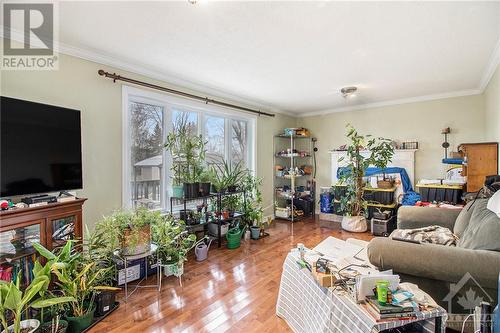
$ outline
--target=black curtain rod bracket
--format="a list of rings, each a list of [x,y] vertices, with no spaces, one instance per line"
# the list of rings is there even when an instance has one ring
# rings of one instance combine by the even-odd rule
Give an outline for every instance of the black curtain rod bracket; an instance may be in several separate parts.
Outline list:
[[[269,113],[263,112],[259,110],[256,110],[220,101],[181,91],[137,80],[121,76],[114,73],[112,74],[101,69],[97,71],[100,76],[112,79],[115,84],[117,80],[157,90],[171,94],[177,95],[196,100],[201,101],[208,105],[209,104],[213,104],[242,111],[255,114],[259,116],[263,115],[266,116],[273,117],[276,115]]]

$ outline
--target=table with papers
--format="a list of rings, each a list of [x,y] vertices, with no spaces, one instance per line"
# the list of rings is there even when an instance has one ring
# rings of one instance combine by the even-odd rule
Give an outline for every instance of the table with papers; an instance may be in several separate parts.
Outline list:
[[[349,333],[378,332],[414,323],[416,332],[444,333],[447,314],[443,308],[438,307],[428,311],[420,311],[415,319],[377,321],[368,311],[365,307],[357,303],[355,299],[348,292],[321,287],[308,269],[300,267],[297,262],[300,258],[299,252],[294,248],[287,256],[284,263],[276,309],[276,314],[285,320],[294,332],[305,332],[309,333],[330,332]],[[315,254],[339,262],[362,262],[364,248],[356,245],[347,243],[341,240],[329,237],[313,249]],[[375,270],[372,268],[366,268],[366,270]],[[363,274],[368,274],[364,270]]]

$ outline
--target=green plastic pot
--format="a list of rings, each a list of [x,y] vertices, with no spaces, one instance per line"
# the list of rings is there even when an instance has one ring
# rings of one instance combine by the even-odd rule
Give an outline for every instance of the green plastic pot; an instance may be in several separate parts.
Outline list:
[[[173,185],[172,188],[172,193],[173,197],[179,198],[183,198],[184,196],[184,189],[183,185],[177,186],[179,185]]]
[[[94,316],[95,308],[91,308],[93,309],[89,311],[84,315],[79,317],[66,317],[66,321],[68,321],[68,327],[67,332],[72,333],[80,333],[84,330],[91,325]]]
[[[227,232],[226,236],[227,242],[227,248],[231,249],[235,249],[240,247],[241,241],[241,237],[245,229],[241,229],[238,227],[235,228],[231,229]]]

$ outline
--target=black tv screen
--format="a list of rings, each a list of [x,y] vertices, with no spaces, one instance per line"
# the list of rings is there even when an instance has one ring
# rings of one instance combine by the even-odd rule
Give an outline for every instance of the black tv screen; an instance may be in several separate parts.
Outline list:
[[[0,106],[0,177],[1,197],[29,194],[36,194],[58,191],[82,189],[81,131],[80,111],[54,106],[21,100],[2,96]]]

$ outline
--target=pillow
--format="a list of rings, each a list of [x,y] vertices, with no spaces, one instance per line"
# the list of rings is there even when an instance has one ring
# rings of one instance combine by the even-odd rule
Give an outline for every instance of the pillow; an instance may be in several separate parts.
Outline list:
[[[456,220],[453,229],[453,233],[459,237],[460,239],[462,236],[464,231],[465,231],[469,224],[470,219],[475,207],[475,203],[474,205],[471,204],[475,201],[469,201],[461,211]]]
[[[500,251],[500,218],[494,213],[486,208],[488,200],[486,199],[478,199],[474,204],[472,215],[468,226],[459,240],[457,246],[464,248],[478,250],[485,250]]]
[[[500,217],[500,191],[498,191],[493,194],[493,196],[488,200],[487,209],[488,209],[493,212],[499,217]]]

